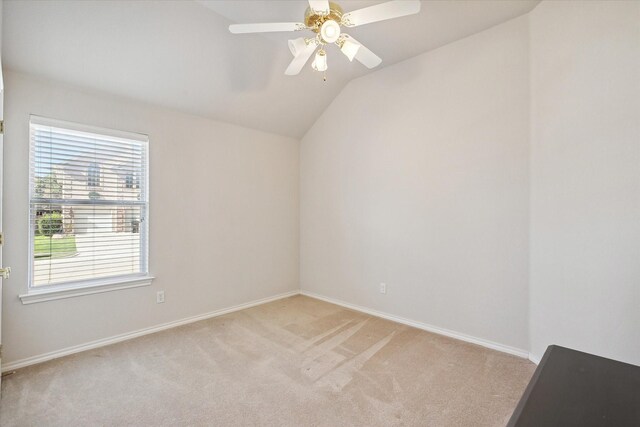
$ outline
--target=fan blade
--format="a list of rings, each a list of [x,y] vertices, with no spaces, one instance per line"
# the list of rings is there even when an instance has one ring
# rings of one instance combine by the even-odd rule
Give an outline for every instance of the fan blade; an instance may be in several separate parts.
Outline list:
[[[319,12],[324,14],[328,14],[330,12],[330,8],[329,1],[327,0],[308,0],[310,6],[313,11]]]
[[[286,75],[295,75],[299,74],[302,69],[314,52],[317,46],[314,44],[310,44],[292,60],[285,72]]]
[[[286,23],[260,23],[238,24],[233,24],[229,26],[230,32],[234,34],[248,33],[277,32],[297,31],[307,28],[303,23],[288,22]]]
[[[366,24],[395,18],[418,13],[421,7],[421,0],[395,0],[345,13],[342,18],[342,22],[345,26],[352,27]]]
[[[375,54],[370,50],[363,45],[352,37],[350,37],[350,40],[360,45],[360,46],[354,58],[370,69],[374,68],[379,65],[383,60]]]

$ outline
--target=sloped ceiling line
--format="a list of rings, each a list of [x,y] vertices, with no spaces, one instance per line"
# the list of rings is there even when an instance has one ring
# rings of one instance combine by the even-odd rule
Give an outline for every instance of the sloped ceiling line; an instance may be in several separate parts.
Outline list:
[[[300,21],[307,6],[306,0],[284,1],[263,1],[203,0],[196,2],[172,1],[153,2],[105,1],[72,2],[6,1],[3,8],[3,65],[9,69],[210,118],[300,139],[350,80],[371,72],[359,63],[351,63],[336,49],[328,49],[329,70],[327,83],[307,66],[299,76],[289,77],[283,74],[291,58],[286,42],[291,34],[249,35],[231,35],[227,26],[233,22]],[[424,1],[421,14],[354,28],[349,32],[383,59],[382,68],[475,33],[528,12],[537,4],[538,0],[518,1],[489,0],[448,2]],[[369,0],[341,1],[345,10],[353,10],[382,2]]]

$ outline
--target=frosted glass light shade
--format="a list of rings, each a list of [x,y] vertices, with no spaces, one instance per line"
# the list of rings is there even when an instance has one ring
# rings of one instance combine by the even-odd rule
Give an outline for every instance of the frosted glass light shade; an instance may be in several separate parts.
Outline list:
[[[341,47],[341,52],[346,55],[349,60],[350,61],[354,61],[353,60],[361,46],[360,44],[353,41],[347,38],[348,39],[345,39]]]
[[[328,67],[326,53],[322,50],[317,53],[316,54],[315,58],[312,64],[312,68],[317,71],[326,71]]]
[[[300,36],[300,38],[289,40],[288,43],[289,48],[293,56],[296,57],[307,48],[307,45],[304,38]]]
[[[333,43],[338,40],[341,32],[340,26],[336,21],[332,20],[326,20],[321,27],[320,32],[322,39],[327,43]]]

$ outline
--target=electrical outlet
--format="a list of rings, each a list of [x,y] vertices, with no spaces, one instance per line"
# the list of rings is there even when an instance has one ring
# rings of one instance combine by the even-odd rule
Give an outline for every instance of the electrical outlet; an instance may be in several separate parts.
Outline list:
[[[380,293],[382,294],[386,294],[386,285],[385,283],[381,283],[380,286]]]
[[[164,291],[158,291],[157,294],[156,302],[159,304],[160,303],[164,303],[165,301],[165,296]]]

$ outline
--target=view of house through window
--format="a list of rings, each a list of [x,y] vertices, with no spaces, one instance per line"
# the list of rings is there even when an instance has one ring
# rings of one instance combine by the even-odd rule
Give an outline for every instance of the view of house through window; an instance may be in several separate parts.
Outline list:
[[[67,284],[92,284],[147,274],[147,231],[148,203],[147,180],[147,136],[91,128],[32,116],[30,124],[30,236],[32,256],[30,287]]]

